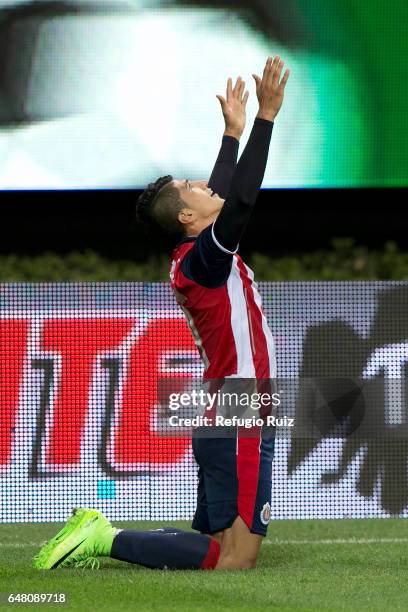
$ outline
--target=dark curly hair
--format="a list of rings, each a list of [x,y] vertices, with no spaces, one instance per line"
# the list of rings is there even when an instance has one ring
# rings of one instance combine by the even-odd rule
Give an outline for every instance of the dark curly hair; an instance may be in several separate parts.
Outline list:
[[[182,226],[178,219],[178,212],[183,209],[186,205],[181,198],[179,192],[174,186],[169,184],[173,181],[172,175],[168,175],[158,178],[154,183],[150,183],[139,197],[136,206],[136,215],[137,221],[149,229],[152,229],[156,223],[168,233],[173,234],[182,234]]]

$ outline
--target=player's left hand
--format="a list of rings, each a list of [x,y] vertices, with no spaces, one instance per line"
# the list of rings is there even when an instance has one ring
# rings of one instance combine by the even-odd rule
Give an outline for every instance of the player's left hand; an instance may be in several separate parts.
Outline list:
[[[225,130],[224,135],[231,135],[239,140],[244,130],[246,122],[246,106],[249,95],[248,91],[245,92],[245,82],[239,76],[233,89],[232,84],[232,80],[230,77],[227,82],[226,99],[220,95],[216,96],[220,102],[225,122]]]

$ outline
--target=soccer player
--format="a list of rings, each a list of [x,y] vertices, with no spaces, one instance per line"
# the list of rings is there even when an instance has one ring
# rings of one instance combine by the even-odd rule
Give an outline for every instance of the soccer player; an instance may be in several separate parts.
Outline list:
[[[259,108],[247,145],[237,165],[239,140],[245,126],[248,94],[245,90],[245,83],[239,76],[234,87],[229,78],[226,98],[218,96],[226,123],[221,149],[209,181],[174,180],[171,176],[162,177],[148,186],[139,199],[137,209],[139,220],[157,223],[168,231],[184,236],[173,252],[170,276],[175,295],[185,314],[205,366],[205,381],[235,378],[262,380],[276,378],[276,362],[273,338],[268,327],[252,272],[237,253],[239,242],[246,228],[264,176],[274,121],[282,105],[289,70],[282,75],[284,62],[277,56],[267,60],[262,78],[254,74]],[[83,567],[97,565],[97,556],[106,556],[152,568],[187,569],[245,569],[255,567],[258,552],[270,518],[272,460],[274,439],[240,435],[238,428],[236,438],[203,437],[193,436],[193,451],[199,467],[198,501],[192,527],[201,533],[186,532],[172,527],[149,531],[117,530],[99,511],[82,508],[76,510],[63,529],[41,549],[35,560],[35,565],[39,570],[70,566]]]

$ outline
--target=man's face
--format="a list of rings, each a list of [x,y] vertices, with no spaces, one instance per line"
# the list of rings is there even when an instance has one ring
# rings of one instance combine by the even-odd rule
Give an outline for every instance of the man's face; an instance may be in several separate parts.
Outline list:
[[[178,190],[182,199],[186,204],[187,213],[179,220],[188,226],[195,233],[202,230],[216,219],[225,201],[207,186],[207,181],[203,180],[193,181],[186,179],[181,180],[174,180],[173,184]]]

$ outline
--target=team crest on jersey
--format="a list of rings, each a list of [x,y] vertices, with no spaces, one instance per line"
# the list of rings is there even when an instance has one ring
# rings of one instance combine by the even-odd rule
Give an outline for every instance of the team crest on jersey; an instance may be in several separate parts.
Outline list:
[[[263,524],[266,525],[270,522],[271,516],[271,507],[268,501],[267,503],[265,503],[260,514],[260,519]]]

